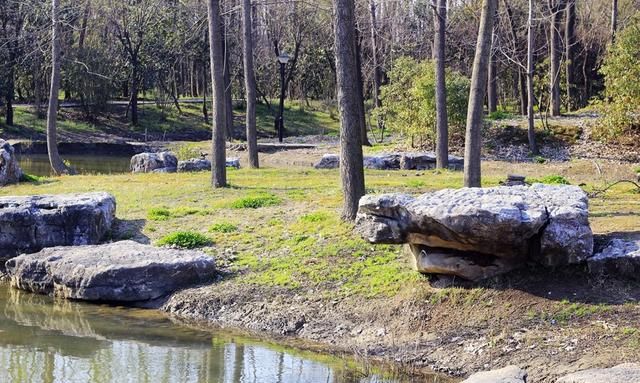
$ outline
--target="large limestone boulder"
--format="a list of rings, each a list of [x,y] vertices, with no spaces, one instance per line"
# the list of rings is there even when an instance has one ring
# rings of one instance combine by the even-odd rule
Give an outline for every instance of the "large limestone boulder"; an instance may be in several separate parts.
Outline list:
[[[22,172],[19,166],[17,157],[13,148],[7,141],[0,139],[0,187],[9,184],[18,182],[22,176]]]
[[[465,380],[461,383],[526,383],[528,375],[526,371],[516,366],[509,366],[502,369],[482,372],[471,375],[468,379]]]
[[[215,263],[213,258],[199,251],[159,248],[130,241],[123,241],[106,244],[72,247],[58,247],[44,249],[38,253],[21,255],[6,262],[6,268],[13,287],[41,294],[52,294],[59,297],[91,301],[130,302],[152,300],[166,295],[179,289],[212,280],[215,274]]]
[[[161,152],[159,153],[142,153],[134,155],[131,159],[130,164],[130,168],[133,173],[164,172],[177,172],[178,161],[177,157],[171,152]]]
[[[6,259],[17,255],[22,252],[35,252],[47,247],[70,245],[85,245],[98,243],[110,229],[115,218],[116,204],[115,198],[106,192],[95,193],[58,195],[12,196],[0,197],[0,259]]]
[[[339,168],[340,161],[340,157],[338,155],[332,154],[325,154],[320,160],[320,161],[313,166],[317,169],[332,169]]]
[[[588,220],[588,200],[586,195],[579,187],[536,184],[530,187],[510,187],[447,189],[425,194],[415,198],[401,194],[366,196],[360,200],[356,229],[364,238],[373,243],[408,244],[418,270],[425,273],[448,274],[471,280],[482,279],[508,271],[532,261],[549,266],[563,265],[581,262],[587,259],[593,253],[593,237]]]
[[[640,279],[640,239],[636,240],[628,240],[620,238],[614,238],[608,242],[604,248],[588,259],[588,265],[590,272],[598,274],[611,274],[622,275],[631,278]]]
[[[436,158],[435,153],[432,153],[407,153],[403,154],[401,159],[400,168],[404,170],[421,170],[436,169]],[[448,155],[449,169],[454,170],[462,170],[464,166],[464,162],[462,157],[452,155]]]
[[[364,167],[368,169],[385,170],[399,170],[402,158],[402,154],[394,153],[388,154],[385,153],[372,156],[365,156],[363,159],[363,163]]]
[[[557,383],[640,383],[640,364],[636,363],[628,363],[616,366],[612,368],[604,369],[591,369],[578,372],[568,375],[557,380]]]

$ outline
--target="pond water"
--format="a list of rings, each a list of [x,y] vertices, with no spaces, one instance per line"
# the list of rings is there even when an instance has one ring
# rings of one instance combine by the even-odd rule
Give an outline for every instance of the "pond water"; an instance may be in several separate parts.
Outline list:
[[[78,303],[19,291],[11,288],[6,283],[0,283],[0,382],[6,383],[145,382],[153,383],[226,382],[254,382],[277,383],[299,382],[360,383],[387,382],[392,383],[416,381],[443,382],[436,377],[416,380],[389,377],[380,373],[374,373],[353,361],[347,361],[330,356],[299,352],[223,333],[209,333],[176,324],[158,311]]]
[[[69,162],[76,170],[80,174],[112,174],[125,173],[130,171],[130,156],[114,155],[90,155],[66,155],[62,156],[64,160]],[[44,176],[53,175],[47,154],[24,154],[19,156],[19,163],[23,172],[31,175]]]

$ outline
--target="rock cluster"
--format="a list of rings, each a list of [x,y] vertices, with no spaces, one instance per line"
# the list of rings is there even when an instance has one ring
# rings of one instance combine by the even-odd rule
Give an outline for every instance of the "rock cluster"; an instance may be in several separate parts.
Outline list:
[[[363,161],[364,167],[369,169],[386,170],[424,170],[436,168],[436,158],[434,153],[391,153],[389,154],[382,154],[371,156],[364,156]],[[313,166],[317,169],[331,169],[338,168],[340,164],[340,156],[333,154],[325,154],[318,163]],[[449,157],[449,168],[453,170],[461,170],[463,167],[463,158],[451,155]]]
[[[172,152],[149,153],[147,152],[134,155],[131,159],[130,164],[130,168],[133,173],[146,173],[150,172],[171,173],[177,171],[178,163],[178,159]]]
[[[9,184],[18,182],[22,176],[22,172],[19,166],[17,157],[13,148],[7,141],[0,139],[0,187]]]
[[[107,193],[88,193],[86,194],[47,195],[0,197],[0,259],[6,259],[17,255],[23,252],[34,252],[46,247],[70,245],[85,245],[98,243],[110,229],[115,218],[116,202],[114,197]]]
[[[620,238],[614,238],[608,242],[604,248],[588,259],[588,265],[590,272],[600,274],[614,274],[636,279],[640,279],[640,239],[634,240],[627,240]]]
[[[177,171],[180,172],[190,172],[207,171],[211,171],[211,161],[201,158],[193,158],[188,160],[178,162]],[[226,161],[226,167],[232,167],[238,169],[240,168],[240,160],[237,158],[228,158]]]
[[[215,263],[213,258],[199,251],[159,248],[130,241],[122,241],[100,245],[47,248],[37,253],[21,255],[6,262],[6,266],[12,286],[28,291],[44,294],[52,294],[59,297],[89,301],[132,302],[151,300],[162,297],[179,289],[212,280],[215,274]]]
[[[549,267],[583,262],[593,253],[593,236],[588,220],[588,200],[586,194],[578,187],[535,184],[529,187],[521,186],[508,187],[447,189],[425,194],[415,198],[401,194],[366,196],[360,200],[356,229],[364,238],[373,243],[407,244],[418,271],[425,273],[454,275],[469,280],[480,280],[535,262]]]
[[[581,371],[567,375],[556,380],[556,383],[636,383],[640,382],[640,364],[634,363],[626,363],[610,368],[602,368],[590,369]],[[509,366],[501,369],[477,373],[472,375],[461,383],[526,383],[528,380],[527,372],[516,366]]]

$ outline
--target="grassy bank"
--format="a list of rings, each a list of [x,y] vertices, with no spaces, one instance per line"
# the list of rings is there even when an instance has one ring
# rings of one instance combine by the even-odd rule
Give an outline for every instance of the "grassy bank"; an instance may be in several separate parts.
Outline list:
[[[353,234],[351,225],[338,220],[341,200],[338,172],[298,168],[269,168],[258,170],[241,169],[229,171],[230,188],[214,190],[209,187],[209,173],[62,177],[2,188],[0,195],[108,191],[117,196],[119,220],[111,239],[132,239],[154,243],[175,232],[197,233],[211,242],[203,249],[216,257],[225,275],[214,285],[175,295],[166,309],[179,315],[228,326],[247,328],[261,333],[295,335],[365,355],[388,358],[416,368],[429,367],[457,375],[510,363],[531,363],[531,371],[549,377],[580,362],[580,368],[632,359],[640,349],[640,286],[637,282],[589,276],[581,266],[552,271],[535,268],[488,281],[472,288],[432,289],[426,278],[412,271],[399,246],[370,245]],[[601,162],[602,177],[594,176],[594,166],[589,160],[544,165],[488,162],[483,165],[484,186],[496,185],[507,173],[516,171],[534,178],[583,184],[587,191],[597,190],[611,180],[634,175],[632,166]],[[629,186],[619,185],[591,202],[591,225],[597,234],[620,232],[630,236],[640,236],[640,195]],[[370,193],[403,192],[414,194],[463,184],[461,172],[367,171],[367,188]]]

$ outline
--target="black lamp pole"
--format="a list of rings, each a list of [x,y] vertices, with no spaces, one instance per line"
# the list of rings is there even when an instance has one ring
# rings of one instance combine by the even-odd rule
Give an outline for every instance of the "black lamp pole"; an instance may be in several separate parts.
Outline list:
[[[280,65],[281,89],[280,95],[279,114],[275,122],[277,132],[278,136],[279,142],[282,143],[284,138],[284,116],[283,118],[284,110],[285,86],[285,67],[288,61],[289,61],[289,57],[287,53],[283,53],[278,56],[278,61]]]

